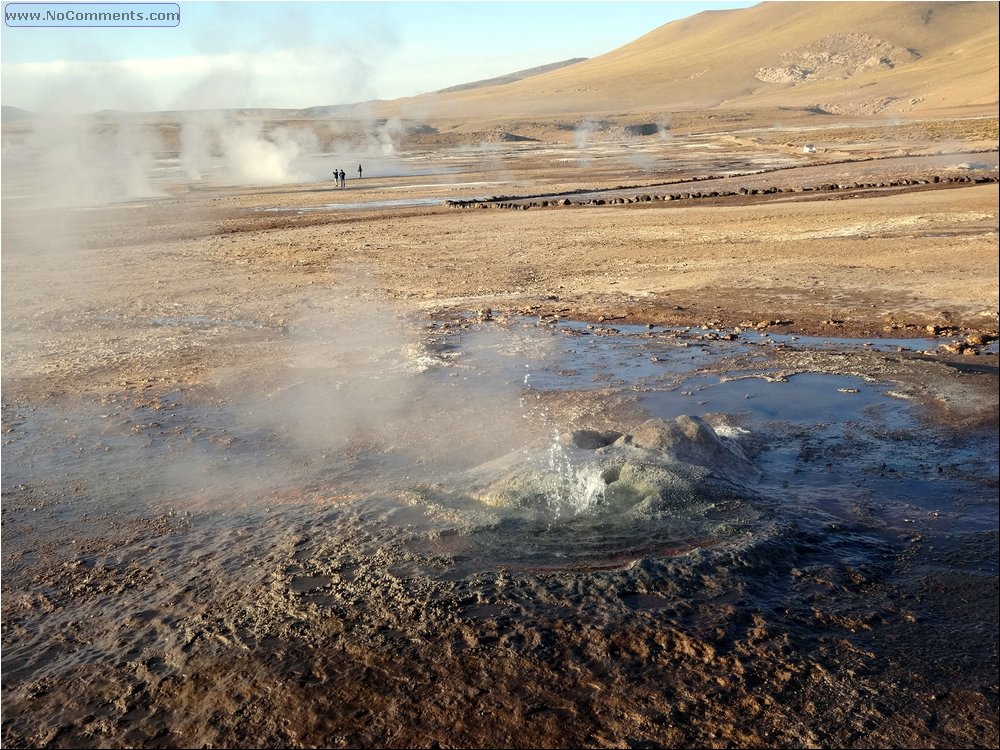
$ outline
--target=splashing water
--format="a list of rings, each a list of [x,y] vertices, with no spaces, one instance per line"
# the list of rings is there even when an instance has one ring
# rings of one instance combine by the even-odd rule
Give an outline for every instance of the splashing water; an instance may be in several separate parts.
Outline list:
[[[583,464],[575,463],[570,451],[560,439],[560,430],[555,426],[547,457],[547,469],[545,498],[547,507],[555,518],[588,514],[597,510],[604,503],[606,483],[599,466],[589,463]],[[532,389],[531,382],[532,375],[529,371],[524,376],[523,382],[528,392]],[[521,395],[520,402],[522,412],[526,411],[525,395]],[[543,408],[541,412],[543,419],[548,416]]]
[[[564,515],[572,516],[593,513],[604,503],[606,484],[600,467],[591,463],[579,465],[574,463],[569,452],[560,440],[557,428],[548,453],[548,467],[554,485],[546,494],[547,503],[554,516],[558,518]]]

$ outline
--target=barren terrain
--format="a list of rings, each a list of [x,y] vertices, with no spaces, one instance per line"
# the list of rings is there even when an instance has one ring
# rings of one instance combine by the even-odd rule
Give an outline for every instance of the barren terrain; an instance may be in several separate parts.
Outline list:
[[[3,741],[14,746],[589,746],[995,746],[997,739],[997,158],[994,121],[961,142],[809,137],[826,151],[805,155],[784,137],[708,135],[589,144],[504,144],[487,149],[415,148],[361,180],[247,187],[163,179],[158,198],[54,209],[33,199],[33,173],[5,167],[3,241]],[[649,436],[687,429],[673,455]]]
[[[5,105],[2,130],[2,743],[6,747],[998,747],[998,615],[998,224],[997,3],[981,2],[765,3],[673,21],[616,50],[398,100],[284,109],[36,114]]]

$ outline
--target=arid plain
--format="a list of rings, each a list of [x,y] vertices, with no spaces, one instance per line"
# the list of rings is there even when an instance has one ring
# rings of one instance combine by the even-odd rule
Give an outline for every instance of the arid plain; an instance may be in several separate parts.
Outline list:
[[[3,744],[37,747],[214,746],[403,747],[996,746],[997,706],[998,155],[995,24],[971,76],[950,76],[932,45],[967,26],[966,51],[983,29],[946,3],[869,4],[850,29],[840,5],[789,4],[798,30],[844,28],[808,54],[851,42],[873,70],[815,80],[730,107],[707,101],[668,106],[637,85],[627,115],[599,110],[601,77],[649,54],[616,53],[528,78],[344,113],[231,113],[218,117],[271,146],[307,132],[314,149],[280,165],[281,179],[240,179],[215,141],[196,178],[186,167],[176,113],[96,121],[97,143],[154,140],[136,193],[130,171],[64,170],[62,183],[32,158],[43,128],[27,119],[3,124]],[[768,27],[767,5],[665,26],[661,34],[733,34],[725,25]],[[774,58],[757,83],[798,72],[773,39],[746,52]],[[869,74],[900,111],[855,91]],[[907,40],[899,9],[923,23]],[[719,64],[716,94],[736,76]],[[344,188],[326,177],[335,167],[349,171]],[[996,13],[996,4],[973,3],[971,14]]]

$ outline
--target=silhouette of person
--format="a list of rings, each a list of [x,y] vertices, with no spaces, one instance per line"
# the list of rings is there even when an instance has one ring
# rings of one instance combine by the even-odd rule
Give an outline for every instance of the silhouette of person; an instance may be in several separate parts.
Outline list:
[[[332,174],[333,174],[335,182],[339,188],[340,186],[340,174],[338,169],[334,169]]]
[[[360,163],[358,166],[358,179],[361,179],[362,177],[362,166]]]
[[[346,187],[346,173],[341,169],[339,173],[340,185],[342,187]]]

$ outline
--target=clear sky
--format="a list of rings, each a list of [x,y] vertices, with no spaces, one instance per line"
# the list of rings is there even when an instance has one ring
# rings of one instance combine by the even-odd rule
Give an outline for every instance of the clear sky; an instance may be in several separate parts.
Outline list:
[[[5,22],[0,43],[0,98],[3,104],[36,111],[150,110],[192,108],[267,107],[296,108],[408,96],[575,57],[592,57],[608,52],[668,22],[704,11],[755,5],[756,0],[686,2],[621,0],[493,2],[250,2],[181,2],[177,28],[10,28]]]

